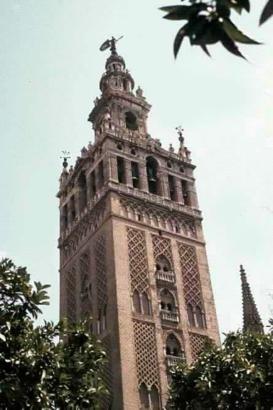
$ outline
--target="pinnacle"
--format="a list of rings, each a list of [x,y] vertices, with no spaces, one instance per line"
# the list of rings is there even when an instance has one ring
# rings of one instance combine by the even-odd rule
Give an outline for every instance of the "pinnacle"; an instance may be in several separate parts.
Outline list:
[[[246,273],[242,265],[240,265],[241,284],[242,288],[242,292],[243,314],[243,331],[246,332],[248,331],[256,333],[263,333],[263,325],[256,305],[251,291],[249,283],[248,284]]]

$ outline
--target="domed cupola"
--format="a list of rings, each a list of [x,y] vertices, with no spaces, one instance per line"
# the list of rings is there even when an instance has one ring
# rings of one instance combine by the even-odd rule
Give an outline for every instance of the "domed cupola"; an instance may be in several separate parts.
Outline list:
[[[110,47],[111,53],[110,57],[107,59],[105,67],[106,71],[103,75],[100,82],[100,89],[103,93],[109,90],[113,90],[127,92],[132,92],[134,88],[134,81],[128,70],[126,68],[125,62],[122,56],[118,55],[116,49],[116,41],[113,37],[111,40],[108,40],[102,45],[103,49]]]

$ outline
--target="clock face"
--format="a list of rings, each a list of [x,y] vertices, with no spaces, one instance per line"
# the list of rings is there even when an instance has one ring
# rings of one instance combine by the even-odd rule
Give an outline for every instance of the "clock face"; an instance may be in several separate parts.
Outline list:
[[[111,41],[107,40],[100,46],[100,51],[103,51],[110,47],[110,42]]]

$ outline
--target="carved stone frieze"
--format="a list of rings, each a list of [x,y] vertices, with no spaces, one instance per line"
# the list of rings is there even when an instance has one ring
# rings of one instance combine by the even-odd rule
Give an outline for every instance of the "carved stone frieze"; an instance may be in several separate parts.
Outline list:
[[[60,242],[60,247],[63,251],[64,260],[67,260],[76,250],[81,242],[86,238],[88,234],[95,232],[101,224],[105,218],[106,214],[106,206],[105,202],[101,202],[100,204],[88,212],[84,216],[81,220],[64,240]]]
[[[160,208],[140,200],[129,198],[124,198],[120,198],[121,211],[121,215],[133,220],[137,221],[141,221],[152,226],[180,234],[184,236],[193,238],[197,238],[197,234],[194,220],[189,218],[184,217],[180,214],[175,212],[171,212]]]

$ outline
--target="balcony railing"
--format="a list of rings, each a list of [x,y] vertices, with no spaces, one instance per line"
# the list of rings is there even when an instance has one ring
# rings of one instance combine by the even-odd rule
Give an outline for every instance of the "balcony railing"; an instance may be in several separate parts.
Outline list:
[[[161,319],[165,321],[173,322],[174,323],[178,323],[179,321],[179,316],[177,312],[173,312],[166,310],[162,309],[160,312],[161,316]]]
[[[162,281],[170,283],[174,283],[175,281],[175,277],[173,272],[166,272],[159,270],[157,271],[156,272],[156,279]]]
[[[183,356],[179,356],[167,355],[166,357],[167,365],[169,368],[174,367],[175,367],[179,364],[184,360]]]

